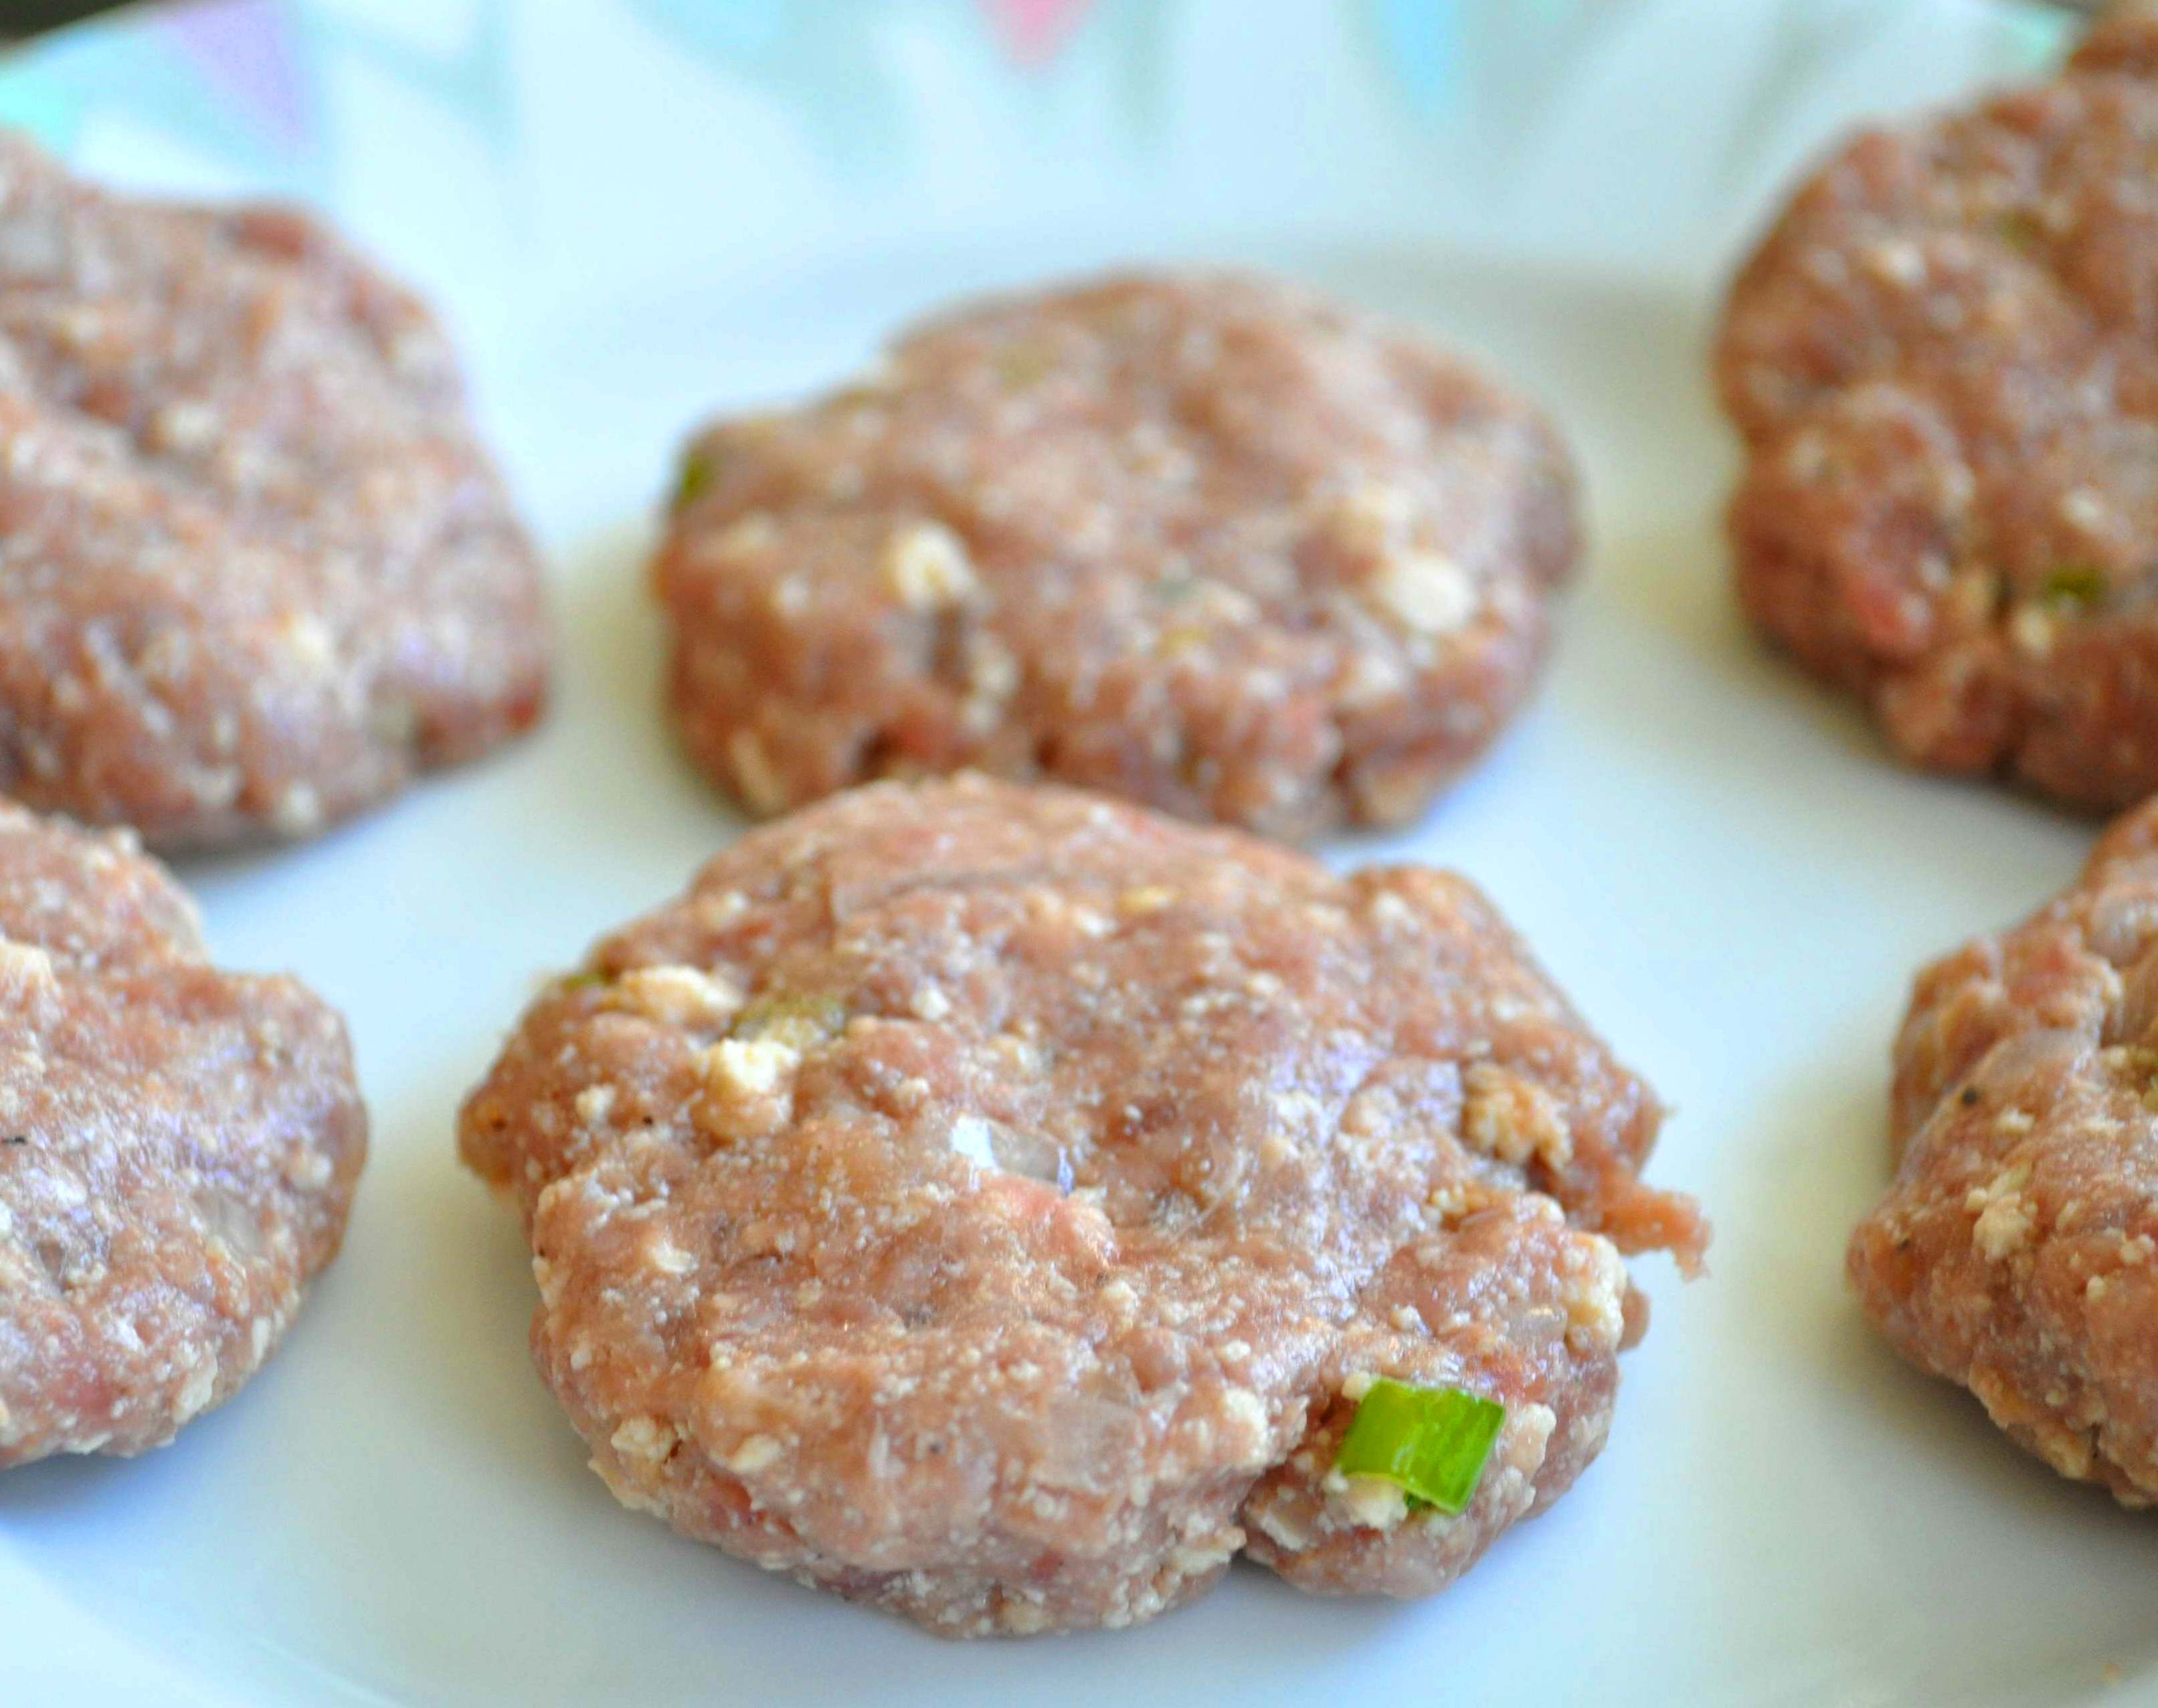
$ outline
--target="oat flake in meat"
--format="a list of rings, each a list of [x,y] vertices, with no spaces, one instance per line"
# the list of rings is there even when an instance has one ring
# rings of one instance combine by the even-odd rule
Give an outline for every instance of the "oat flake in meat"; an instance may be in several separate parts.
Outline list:
[[[62,1453],[135,1453],[164,1443],[188,1420],[231,1396],[261,1365],[292,1322],[310,1281],[336,1255],[365,1148],[365,1122],[338,1016],[292,978],[226,974],[205,960],[192,904],[161,869],[118,834],[95,835],[0,805],[0,1468]]]
[[[95,823],[130,824],[163,848],[305,835],[396,791],[420,769],[474,757],[534,721],[545,699],[548,643],[537,560],[467,421],[452,354],[426,309],[301,214],[255,206],[210,209],[124,199],[76,181],[21,139],[0,135],[0,793]]]
[[[1863,1304],[1894,1345],[1916,1365],[1970,1387],[2001,1428],[2064,1475],[2101,1484],[2127,1506],[2158,1504],[2158,803],[2135,810],[2106,833],[2076,886],[2017,928],[1977,940],[1922,973],[1897,1047],[1892,1133],[1899,1158],[1895,1183],[1851,1241],[1848,1267]]]
[[[1310,1591],[1420,1595],[1443,1587],[1504,1529],[1551,1502],[1598,1451],[1609,1428],[1619,1349],[1644,1322],[1619,1254],[1668,1248],[1692,1267],[1707,1237],[1695,1207],[1637,1179],[1660,1118],[1654,1097],[1591,1035],[1481,895],[1457,877],[1404,867],[1338,879],[1302,855],[1080,792],[968,779],[855,790],[755,833],[708,864],[681,899],[613,934],[531,1008],[460,1122],[464,1158],[522,1209],[541,1294],[531,1337],[540,1367],[620,1499],[754,1562],[960,1636],[1128,1624],[1203,1592],[1241,1551]],[[1506,1406],[1504,1430],[1464,1514],[1412,1509],[1393,1484],[1333,1474],[1340,1437],[1375,1377],[1466,1390]]]
[[[980,305],[911,333],[858,384],[797,411],[720,423],[693,443],[655,575],[674,627],[673,707],[692,756],[755,813],[772,813],[863,779],[973,769],[1084,783],[1185,815],[1299,839],[1340,823],[1407,821],[1491,740],[1524,698],[1546,650],[1549,599],[1577,559],[1575,481],[1565,450],[1541,415],[1453,358],[1396,329],[1261,277],[1190,274],[1128,277]]]
[[[1968,111],[1859,136],[1804,185],[1732,290],[1717,362],[1723,400],[1746,437],[1750,465],[1730,511],[1741,596],[1753,619],[1810,668],[1858,694],[1902,756],[1931,769],[2004,776],[2082,808],[2125,807],[2158,788],[2158,23],[2133,13],[2100,28],[2057,81],[2000,95]]]

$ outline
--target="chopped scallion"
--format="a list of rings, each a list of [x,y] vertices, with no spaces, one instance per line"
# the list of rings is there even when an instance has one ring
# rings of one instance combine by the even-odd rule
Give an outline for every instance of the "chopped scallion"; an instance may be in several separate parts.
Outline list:
[[[995,369],[1005,390],[1020,391],[1029,390],[1045,378],[1054,370],[1056,363],[1053,351],[1040,344],[1020,343],[1005,347],[995,358]]]
[[[2017,250],[2026,253],[2037,248],[2046,237],[2046,226],[2036,214],[2026,209],[2011,209],[2001,214],[1995,222],[1995,228],[2004,242]]]
[[[761,997],[747,1004],[735,1017],[728,1032],[731,1038],[747,1041],[772,1040],[803,1050],[827,1042],[844,1030],[849,1018],[846,1006],[838,997],[828,994],[791,993]]]
[[[2043,585],[2043,595],[2048,600],[2083,606],[2093,606],[2104,597],[2108,589],[2108,579],[2104,568],[2094,565],[2077,563],[2060,565],[2048,574]]]
[[[1451,1514],[1459,1514],[1471,1499],[1505,1418],[1505,1406],[1458,1389],[1422,1387],[1383,1379],[1374,1381],[1360,1401],[1336,1458],[1336,1469],[1345,1474],[1377,1477],[1399,1486],[1411,1499]]]
[[[715,458],[709,452],[700,448],[689,452],[682,464],[673,501],[673,508],[678,511],[689,506],[711,488],[717,473]]]

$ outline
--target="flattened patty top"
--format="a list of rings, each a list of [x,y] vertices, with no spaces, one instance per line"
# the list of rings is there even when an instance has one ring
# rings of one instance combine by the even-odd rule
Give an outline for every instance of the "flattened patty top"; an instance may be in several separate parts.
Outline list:
[[[95,836],[0,805],[0,1006],[7,1042],[0,1055],[0,1467],[63,1452],[133,1453],[165,1442],[188,1420],[230,1396],[261,1365],[294,1317],[307,1282],[337,1252],[365,1149],[365,1123],[342,1021],[293,979],[223,973],[205,960],[192,905],[160,868],[119,836]]]
[[[1944,771],[2004,774],[2078,807],[2120,807],[2158,788],[2158,85],[2146,75],[2154,25],[2131,17],[2099,33],[2059,80],[1850,142],[1805,183],[1733,286],[1717,359],[1723,400],[1748,441],[1749,468],[1731,510],[1741,592],[1753,617],[1812,668],[1860,693],[1906,758]]]
[[[614,934],[534,1006],[462,1118],[464,1156],[523,1206],[543,1294],[534,1340],[542,1369],[621,1496],[732,1551],[958,1633],[1128,1623],[1202,1589],[1240,1546],[1308,1587],[1420,1593],[1443,1586],[1505,1525],[1557,1495],[1602,1443],[1630,1297],[1617,1248],[1698,1254],[1706,1234],[1692,1205],[1637,1179],[1660,1120],[1654,1097],[1582,1025],[1485,901],[1460,879],[1410,868],[1336,878],[1304,856],[1080,793],[968,780],[856,790],[751,835],[709,864],[682,899]],[[1328,1479],[1359,1381],[1381,1375],[1470,1388],[1511,1407],[1477,1504],[1447,1523]]]
[[[1298,839],[1341,823],[1397,823],[1413,815],[1491,740],[1525,695],[1546,646],[1547,598],[1576,560],[1575,480],[1564,448],[1541,415],[1464,364],[1400,330],[1260,277],[1206,273],[1124,277],[978,305],[911,332],[859,384],[798,410],[717,424],[693,443],[656,576],[675,627],[674,706],[693,756],[756,812],[770,813],[868,777],[976,769],[1083,783],[1177,813]]]
[[[1851,1240],[1848,1266],[1863,1303],[1897,1349],[1918,1366],[1970,1387],[2002,1428],[2065,1475],[2100,1483],[2127,1505],[2158,1504],[2158,803],[2134,811],[2107,833],[2076,885],[2013,930],[1979,938],[1921,973],[1897,1045],[1893,1130],[1899,1164],[1893,1185]]]
[[[0,792],[90,822],[128,824],[162,847],[303,835],[390,793],[421,768],[476,756],[534,720],[544,703],[549,644],[537,560],[467,423],[452,354],[426,310],[302,214],[259,206],[210,209],[122,198],[75,180],[21,139],[0,134]]]

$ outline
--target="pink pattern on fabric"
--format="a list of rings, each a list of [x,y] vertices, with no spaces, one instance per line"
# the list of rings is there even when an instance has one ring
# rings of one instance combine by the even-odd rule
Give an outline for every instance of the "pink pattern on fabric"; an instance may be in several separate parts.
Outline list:
[[[215,90],[285,147],[305,144],[313,135],[312,105],[290,19],[281,0],[211,0],[153,14],[152,22]]]
[[[1022,66],[1042,66],[1056,59],[1094,4],[1094,0],[978,0],[1007,55]]]

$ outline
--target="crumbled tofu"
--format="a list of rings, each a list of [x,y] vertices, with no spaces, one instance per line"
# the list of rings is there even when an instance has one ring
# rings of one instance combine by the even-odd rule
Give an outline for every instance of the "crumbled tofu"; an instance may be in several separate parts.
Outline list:
[[[2059,501],[2058,510],[2063,519],[2086,533],[2093,534],[2101,532],[2109,522],[2110,513],[2105,502],[2100,494],[2088,486],[2079,486],[2067,492]]]
[[[667,1025],[709,1029],[725,1024],[742,1005],[742,993],[729,981],[688,965],[663,965],[632,968],[621,975],[613,986],[612,1004]]]
[[[316,790],[307,783],[293,783],[279,795],[271,815],[274,824],[280,833],[295,838],[320,828],[325,817]]]
[[[707,540],[702,557],[723,564],[752,558],[777,544],[779,531],[775,518],[765,512],[753,512],[740,518]]]
[[[279,632],[286,654],[303,670],[314,674],[324,674],[337,668],[338,659],[333,636],[326,625],[312,614],[302,611],[288,615]]]
[[[728,741],[727,751],[736,785],[752,810],[767,816],[780,813],[788,803],[787,788],[756,735],[750,730],[737,730]]]
[[[597,1127],[605,1122],[615,1105],[617,1097],[617,1088],[608,1083],[586,1086],[577,1094],[574,1105],[579,1121],[589,1127]]]
[[[1623,1259],[1610,1241],[1598,1236],[1592,1247],[1593,1272],[1566,1297],[1568,1347],[1578,1356],[1614,1350],[1621,1343],[1624,1329],[1624,1303],[1628,1282]]]
[[[906,608],[924,611],[941,610],[963,601],[973,591],[977,581],[964,544],[953,530],[937,523],[915,523],[901,529],[888,541],[881,564],[887,583]]]
[[[801,1051],[777,1039],[767,1038],[748,1040],[726,1038],[703,1053],[707,1080],[744,1097],[767,1097],[783,1089],[801,1060]]]
[[[656,1463],[664,1460],[679,1438],[674,1429],[653,1416],[641,1415],[627,1419],[612,1433],[611,1446],[624,1459]]]
[[[2011,642],[2019,653],[2036,659],[2049,656],[2057,639],[2058,622],[2051,611],[2037,603],[2026,603],[2017,606],[2010,618],[2009,629]]]
[[[48,952],[41,947],[0,937],[0,980],[18,987],[49,985],[54,980],[54,965]]]
[[[994,1131],[988,1122],[977,1116],[961,1116],[951,1124],[949,1141],[952,1152],[966,1158],[979,1169],[991,1172],[999,1167],[994,1149]]]
[[[1923,280],[1926,273],[1924,257],[1918,245],[1908,240],[1896,239],[1871,244],[1860,256],[1862,266],[1882,280],[1907,287],[1915,286]]]
[[[1998,1173],[1985,1187],[1973,1189],[1966,1199],[1966,1210],[1975,1214],[1973,1241],[1990,1262],[2002,1262],[2029,1244],[2035,1221],[2035,1209],[2022,1190],[2030,1179],[2029,1164],[2017,1164]]]
[[[1223,1394],[1222,1406],[1226,1427],[1231,1432],[1231,1441],[1241,1439],[1244,1444],[1241,1449],[1242,1464],[1255,1468],[1263,1465],[1267,1460],[1270,1436],[1267,1409],[1258,1396],[1247,1389],[1232,1386]]]
[[[744,1438],[725,1459],[727,1468],[738,1475],[751,1475],[768,1468],[782,1458],[783,1451],[781,1442],[769,1434],[753,1433]]]
[[[943,1019],[951,1012],[951,1001],[942,989],[933,985],[923,985],[912,993],[909,1004],[910,1011],[918,1019],[932,1023]]]
[[[199,452],[215,441],[221,424],[216,410],[198,400],[183,400],[165,405],[156,411],[152,421],[150,438],[163,450],[183,454]]]
[[[1572,1158],[1572,1137],[1547,1090],[1492,1063],[1480,1061],[1470,1066],[1464,1076],[1463,1133],[1470,1146],[1502,1162],[1518,1166],[1536,1158],[1554,1170],[1564,1169]]]
[[[1355,1525],[1386,1532],[1397,1527],[1407,1516],[1407,1494],[1397,1484],[1381,1478],[1361,1474],[1348,1475],[1329,1471],[1324,1481],[1331,1504],[1341,1509]]]
[[[654,1269],[670,1276],[680,1276],[692,1272],[696,1267],[696,1258],[669,1238],[661,1236],[652,1240],[646,1249],[646,1259]]]
[[[1475,613],[1479,601],[1473,579],[1452,559],[1434,552],[1407,552],[1386,559],[1375,582],[1375,591],[1381,604],[1409,628],[1430,636],[1446,635],[1463,628]]]

